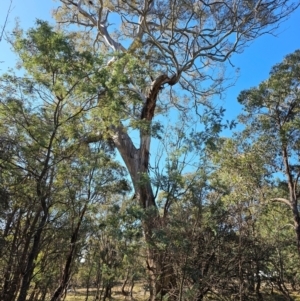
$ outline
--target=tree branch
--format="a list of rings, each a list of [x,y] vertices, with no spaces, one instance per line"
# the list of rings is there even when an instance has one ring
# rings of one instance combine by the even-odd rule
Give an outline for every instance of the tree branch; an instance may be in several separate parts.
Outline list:
[[[7,12],[3,27],[2,26],[2,30],[0,36],[0,42],[2,41],[4,33],[8,20],[9,15],[11,11],[12,1],[14,0],[10,0],[10,4],[8,9]]]
[[[288,205],[292,210],[292,205],[289,200],[288,200],[284,198],[274,198],[269,200],[275,202],[280,202],[285,204]]]

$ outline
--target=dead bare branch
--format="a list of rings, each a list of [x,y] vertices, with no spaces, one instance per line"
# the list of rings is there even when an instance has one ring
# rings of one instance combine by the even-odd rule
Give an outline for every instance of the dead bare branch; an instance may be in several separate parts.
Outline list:
[[[0,36],[0,43],[2,40],[4,35],[5,29],[7,25],[8,19],[12,9],[12,6],[13,0],[10,0],[9,8],[8,8],[4,23],[2,29]]]

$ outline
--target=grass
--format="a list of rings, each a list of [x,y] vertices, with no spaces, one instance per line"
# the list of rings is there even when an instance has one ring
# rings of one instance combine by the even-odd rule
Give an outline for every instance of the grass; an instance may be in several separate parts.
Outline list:
[[[138,284],[136,284],[133,291],[133,298],[132,300],[139,301],[146,301],[149,295],[148,291],[145,295],[145,291],[143,287],[142,283]],[[69,292],[65,300],[68,301],[84,301],[86,298],[86,290],[84,289],[77,289],[76,292]],[[287,299],[281,294],[275,291],[274,292],[273,294],[269,294],[262,292],[263,298],[264,301],[286,301]],[[131,300],[130,298],[131,297],[126,297],[122,295],[121,291],[120,286],[116,286],[113,290],[112,295],[112,299],[110,299],[114,301],[118,301]],[[292,296],[294,301],[300,301],[300,293],[292,293],[291,296]],[[90,291],[90,295],[88,299],[88,301],[93,301],[94,299],[95,289],[91,289]],[[210,300],[213,301],[213,299]]]
[[[149,293],[146,292],[146,295],[142,283],[138,283],[134,286],[133,293],[133,300],[140,301],[144,301],[148,299]],[[69,292],[66,297],[65,301],[84,301],[86,298],[86,289],[77,289],[76,292]],[[121,292],[121,286],[117,286],[112,289],[112,300],[117,301],[131,300],[130,297],[125,297]],[[96,290],[91,288],[89,294],[89,296],[88,301],[93,301],[94,299],[95,292]]]

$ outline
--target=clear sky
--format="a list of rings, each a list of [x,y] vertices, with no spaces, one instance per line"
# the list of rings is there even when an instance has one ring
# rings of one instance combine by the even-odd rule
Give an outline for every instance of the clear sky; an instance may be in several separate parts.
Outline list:
[[[257,85],[263,80],[267,79],[271,68],[275,64],[281,62],[284,56],[300,48],[300,8],[292,14],[288,20],[280,25],[276,36],[265,35],[256,40],[246,48],[243,53],[234,55],[231,60],[235,67],[240,68],[240,75],[234,87],[229,88],[226,93],[225,101],[222,105],[226,108],[226,119],[234,119],[240,111],[240,107],[236,100],[240,91]],[[14,27],[15,21],[15,17],[19,19],[21,27],[26,29],[34,25],[35,18],[51,21],[51,10],[60,3],[49,0],[13,0],[12,11],[9,17],[7,29],[8,33]],[[1,40],[0,47],[0,72],[6,71],[8,67],[14,67],[16,59],[5,40]],[[3,25],[10,0],[1,0],[0,15],[0,28]]]
[[[227,117],[232,119],[239,113],[240,107],[237,101],[237,97],[240,91],[256,86],[262,81],[268,79],[271,68],[274,65],[281,62],[286,55],[291,53],[300,48],[300,7],[291,16],[288,20],[281,24],[275,35],[263,35],[248,46],[243,53],[234,55],[232,61],[235,66],[240,68],[240,75],[235,86],[228,89],[225,100],[226,114]]]

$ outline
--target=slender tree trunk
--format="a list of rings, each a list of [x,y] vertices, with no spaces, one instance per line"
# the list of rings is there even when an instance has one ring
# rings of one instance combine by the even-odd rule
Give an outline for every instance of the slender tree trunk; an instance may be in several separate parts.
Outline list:
[[[110,282],[110,281],[106,284],[104,292],[103,301],[105,301],[108,297],[109,299],[111,298],[111,294],[112,284]]]
[[[70,278],[72,265],[76,249],[76,244],[78,240],[78,236],[81,224],[87,207],[87,205],[85,204],[76,227],[72,235],[70,243],[70,251],[66,260],[65,267],[64,266],[63,276],[60,284],[54,293],[50,300],[51,301],[59,301],[65,290],[68,284]]]
[[[18,289],[17,290],[19,283],[19,270],[16,270],[13,276],[11,277],[12,272],[14,264],[13,263],[13,254],[17,253],[16,250],[16,243],[18,235],[19,235],[21,219],[22,219],[22,213],[20,209],[20,211],[13,236],[13,240],[11,245],[9,257],[8,262],[9,263],[3,276],[3,280],[0,282],[4,284],[3,285],[2,291],[0,297],[1,295],[1,300],[6,301],[14,300],[15,294],[17,293]],[[6,236],[8,235],[8,231],[7,229]]]
[[[38,285],[36,282],[34,287],[35,288],[33,288],[28,301],[34,301],[37,293]]]
[[[121,288],[121,293],[122,291],[123,296],[127,296],[128,294],[125,290],[126,285],[128,281],[129,273],[129,267],[126,272],[126,275]]]
[[[42,291],[41,296],[42,297],[37,299],[43,301],[46,299],[47,293],[47,288],[46,288]]]
[[[86,294],[85,301],[88,301],[89,297],[89,293],[90,283],[89,284],[90,279],[88,279],[88,281],[86,285],[86,292],[85,296]]]
[[[263,300],[263,299],[262,295],[260,291],[261,285],[261,278],[259,274],[259,268],[257,265],[256,272],[256,278],[257,278],[255,290],[257,298],[257,300],[261,300],[259,301]]]
[[[289,162],[288,156],[288,152],[286,147],[282,147],[282,156],[285,168],[285,172],[287,180],[289,192],[289,196],[290,200],[289,201],[293,214],[295,229],[297,241],[297,246],[298,252],[300,255],[300,219],[298,207],[298,203],[297,198],[298,200],[297,189],[297,181],[298,179],[295,180],[291,171],[291,168]]]
[[[33,245],[29,254],[27,263],[26,268],[23,275],[21,287],[17,301],[26,301],[26,298],[32,277],[34,269],[35,266],[34,261],[37,257],[38,256],[40,243],[42,233],[48,217],[48,213],[44,211],[44,213],[34,236],[34,240]]]
[[[101,265],[102,264],[98,263],[97,270],[97,274],[96,287],[96,291],[94,300],[97,301],[95,300],[100,300],[101,296],[100,289],[101,280],[102,276],[101,269]]]
[[[300,218],[297,203],[298,202],[293,200],[292,203],[292,209],[294,221],[294,225],[296,234],[297,242],[297,247],[299,255],[300,255]]]
[[[134,284],[134,280],[132,277],[130,290],[129,294],[132,299],[133,297],[133,290],[135,283]]]

